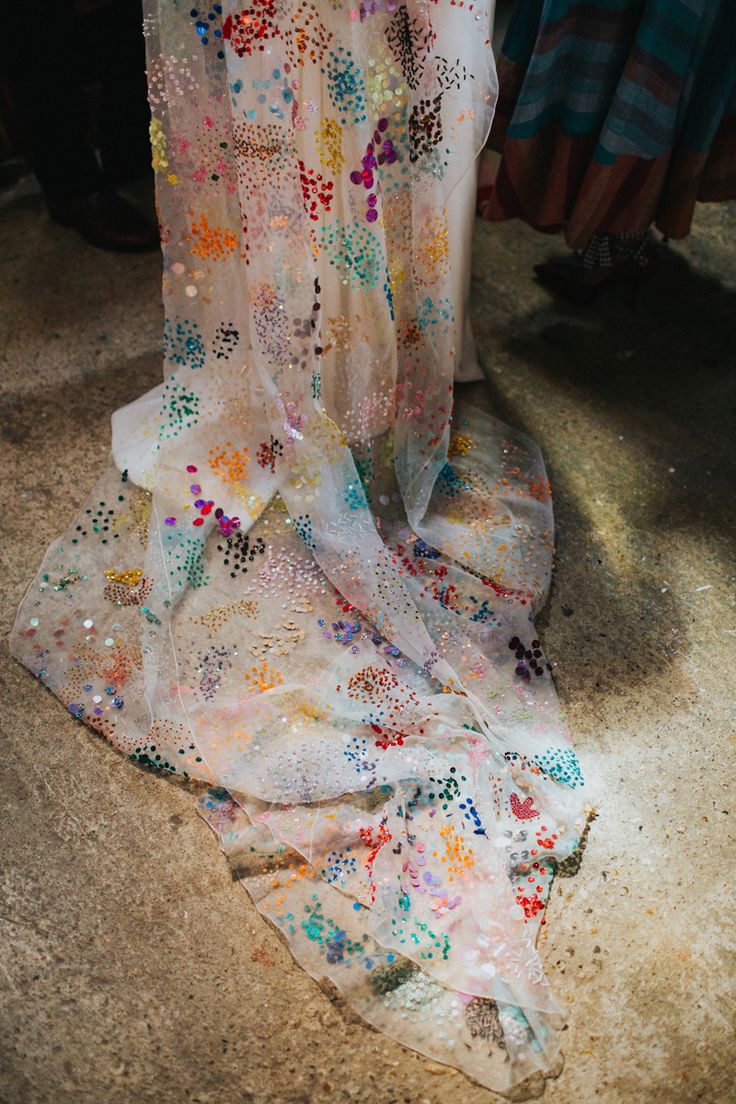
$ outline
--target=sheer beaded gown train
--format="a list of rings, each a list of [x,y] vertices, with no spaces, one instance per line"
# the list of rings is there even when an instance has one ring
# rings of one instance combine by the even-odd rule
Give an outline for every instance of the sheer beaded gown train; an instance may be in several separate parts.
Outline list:
[[[487,11],[456,0],[399,3],[370,0],[352,9],[339,0],[259,0],[191,9],[177,0],[149,1],[146,17],[152,140],[164,255],[165,383],[113,416],[113,462],[67,534],[51,547],[20,611],[12,640],[14,653],[80,718],[136,762],[192,779],[198,806],[260,911],[278,927],[304,969],[333,983],[362,1018],[408,1045],[499,1090],[555,1065],[562,1019],[534,947],[555,865],[576,847],[584,822],[582,781],[532,619],[548,585],[553,533],[549,488],[540,454],[529,440],[482,413],[453,402],[453,377],[470,355],[465,314],[475,157],[488,133],[496,92]]]

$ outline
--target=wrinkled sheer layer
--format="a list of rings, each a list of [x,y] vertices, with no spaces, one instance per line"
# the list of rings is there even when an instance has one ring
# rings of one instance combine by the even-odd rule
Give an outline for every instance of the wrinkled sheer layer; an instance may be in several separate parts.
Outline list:
[[[282,932],[298,961],[318,980],[328,979],[361,1017],[403,1042],[500,1090],[556,1063],[562,1021],[534,946],[556,864],[576,848],[582,827],[582,779],[532,617],[548,588],[553,534],[549,485],[537,447],[487,415],[454,401],[453,377],[473,355],[465,317],[475,156],[486,135],[496,94],[486,12],[453,4],[261,3],[252,7],[152,5],[146,15],[154,156],[164,251],[165,382],[113,417],[113,463],[64,537],[52,546],[21,608],[12,640],[14,653],[80,718],[136,762],[207,784],[198,806],[258,907]]]

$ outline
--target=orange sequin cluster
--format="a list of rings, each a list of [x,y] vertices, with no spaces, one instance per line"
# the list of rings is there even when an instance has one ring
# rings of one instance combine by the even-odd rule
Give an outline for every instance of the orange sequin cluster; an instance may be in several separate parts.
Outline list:
[[[243,677],[248,686],[248,693],[261,693],[274,688],[278,685],[282,684],[283,680],[281,674],[264,660],[260,665],[255,665],[244,673]]]
[[[238,249],[238,236],[229,228],[211,225],[205,213],[200,213],[198,217],[191,210],[189,214],[192,219],[189,233],[186,240],[192,243],[191,253],[205,259],[216,261],[224,260]]]
[[[242,484],[246,479],[250,464],[250,457],[246,450],[239,450],[227,451],[232,448],[232,442],[227,442],[222,449],[211,449],[209,455],[209,462],[212,472],[227,484]]]

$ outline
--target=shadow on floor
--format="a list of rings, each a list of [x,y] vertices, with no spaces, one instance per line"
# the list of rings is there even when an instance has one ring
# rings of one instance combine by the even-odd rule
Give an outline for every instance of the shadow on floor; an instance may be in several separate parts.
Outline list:
[[[550,597],[572,620],[561,619],[561,654],[577,657],[577,691],[594,697],[614,692],[620,679],[659,688],[665,713],[675,706],[671,681],[690,622],[688,606],[667,584],[671,545],[727,544],[726,556],[736,548],[732,446],[734,438],[734,350],[736,346],[736,295],[718,280],[693,269],[681,254],[664,247],[660,275],[645,290],[635,311],[614,290],[592,307],[580,308],[547,297],[530,285],[529,302],[504,303],[478,325],[485,335],[480,342],[488,371],[492,413],[536,439],[548,461],[555,502],[558,565]],[[550,414],[539,418],[539,393],[550,397]],[[577,411],[577,422],[555,421],[555,411]],[[493,274],[483,273],[484,298],[493,297]],[[678,691],[693,693],[678,671]],[[597,495],[611,508],[590,507]],[[533,236],[528,244],[538,243],[543,256],[544,239]],[[527,412],[536,408],[533,427],[528,424]],[[541,617],[542,632],[549,617],[549,605]],[[506,383],[518,371],[515,387]],[[529,388],[538,394],[530,405]]]
[[[633,311],[613,296],[589,308],[576,308],[551,299],[549,309],[517,322],[502,344],[515,358],[523,359],[580,405],[592,403],[617,422],[623,431],[649,450],[652,465],[664,448],[685,481],[659,502],[655,516],[641,517],[633,500],[622,503],[627,519],[634,528],[646,522],[666,531],[682,527],[720,529],[734,540],[733,513],[723,510],[727,500],[736,504],[732,456],[734,420],[736,409],[736,292],[692,268],[682,256],[664,247],[660,274],[643,294],[640,310]]]

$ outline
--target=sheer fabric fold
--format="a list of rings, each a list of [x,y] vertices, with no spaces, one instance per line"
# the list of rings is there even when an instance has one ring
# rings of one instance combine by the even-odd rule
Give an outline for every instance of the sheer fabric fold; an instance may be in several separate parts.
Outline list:
[[[197,7],[149,0],[146,15],[153,154],[164,255],[165,382],[113,417],[113,462],[68,532],[49,551],[18,615],[13,652],[83,720],[138,763],[204,783],[197,805],[260,911],[282,931],[298,961],[318,980],[328,979],[365,1021],[499,1091],[555,1066],[562,1020],[534,946],[556,864],[576,847],[583,824],[583,779],[563,723],[533,617],[548,587],[553,536],[550,492],[541,456],[530,440],[453,398],[453,378],[470,350],[465,319],[475,158],[488,133],[496,94],[487,11],[460,3],[255,2]]]

